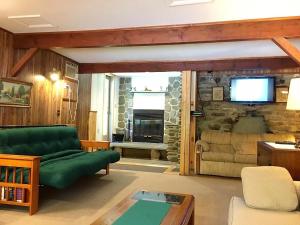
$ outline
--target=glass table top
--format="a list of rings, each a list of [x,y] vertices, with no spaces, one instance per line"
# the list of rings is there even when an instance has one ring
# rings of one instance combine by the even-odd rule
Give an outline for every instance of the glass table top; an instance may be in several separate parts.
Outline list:
[[[152,192],[144,191],[140,191],[136,193],[135,193],[132,198],[136,200],[154,201],[157,202],[163,202],[171,204],[175,204],[179,205],[182,204],[183,200],[184,200],[185,196],[179,195],[170,194],[161,192]]]

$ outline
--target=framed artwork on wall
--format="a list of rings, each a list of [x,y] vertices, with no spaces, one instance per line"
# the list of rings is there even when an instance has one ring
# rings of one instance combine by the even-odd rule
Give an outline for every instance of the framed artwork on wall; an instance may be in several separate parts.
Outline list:
[[[217,87],[213,87],[212,91],[213,93],[212,92],[212,97],[213,101],[223,101],[224,99],[224,88],[223,86],[219,86]]]
[[[288,86],[279,86],[277,87],[276,88],[276,102],[279,103],[286,103],[288,98],[288,94],[289,90]]]
[[[66,77],[78,80],[78,65],[74,63],[67,61],[65,64],[65,75]]]
[[[32,83],[25,82],[11,79],[4,78],[0,78],[0,106],[22,107],[30,107],[31,93],[32,87]]]

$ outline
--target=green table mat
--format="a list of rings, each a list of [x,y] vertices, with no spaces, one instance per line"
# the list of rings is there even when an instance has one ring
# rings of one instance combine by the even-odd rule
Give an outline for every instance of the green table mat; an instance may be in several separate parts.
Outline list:
[[[171,206],[170,204],[162,202],[157,202],[140,200],[137,202],[132,206],[120,217],[112,224],[115,225],[160,225],[164,218],[168,212]]]

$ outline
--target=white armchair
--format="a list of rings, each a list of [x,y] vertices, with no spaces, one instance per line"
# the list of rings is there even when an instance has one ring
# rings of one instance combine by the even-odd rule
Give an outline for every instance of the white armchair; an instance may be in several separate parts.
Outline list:
[[[281,210],[279,206],[285,205],[279,202],[286,198],[286,196],[291,196],[293,190],[285,190],[281,189],[283,190],[275,196],[273,190],[269,191],[270,195],[266,194],[263,198],[262,202],[261,199],[254,199],[259,204],[263,203],[270,204],[274,204],[274,207],[278,210],[272,209],[260,209],[254,206],[249,207],[249,201],[247,205],[247,200],[237,197],[232,197],[230,203],[228,219],[228,225],[300,225],[300,215],[299,204],[297,209],[292,211],[290,210]],[[294,190],[298,197],[298,201],[300,205],[300,181],[295,181],[291,183],[293,183],[295,188]],[[265,184],[257,183],[257,185],[253,186],[253,182],[250,187],[254,187],[258,189],[263,188],[269,189],[273,184]],[[292,198],[287,197],[286,201],[288,202],[288,205],[295,205],[291,199]],[[273,195],[275,199],[271,199],[271,201],[266,200],[265,198],[268,198]],[[243,188],[244,196],[246,191],[244,186]],[[259,190],[258,191],[258,197],[260,193],[264,193]],[[266,183],[272,179],[267,179]],[[253,196],[251,200],[253,204],[253,200]],[[247,177],[242,178],[247,180]],[[280,183],[283,181],[279,179]],[[282,177],[282,174],[278,175]],[[279,198],[278,195],[282,195]],[[285,193],[288,191],[289,193]]]

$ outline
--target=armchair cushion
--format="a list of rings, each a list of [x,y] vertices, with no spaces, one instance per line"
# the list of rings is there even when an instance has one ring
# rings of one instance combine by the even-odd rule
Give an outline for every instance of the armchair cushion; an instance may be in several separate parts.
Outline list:
[[[299,202],[299,207],[300,205],[300,181],[294,181],[295,187],[296,187],[296,191],[298,196]]]
[[[228,225],[295,225],[299,224],[300,218],[300,211],[290,212],[284,212],[268,210],[262,210],[250,208],[245,204],[244,200],[238,197],[232,197],[229,208],[228,221]]]
[[[209,147],[210,151],[216,152],[227,153],[233,153],[233,150],[231,145],[225,144],[209,144]]]
[[[234,149],[234,151],[240,154],[247,154],[245,155],[252,154],[256,154],[257,152],[257,141],[260,141],[261,139],[261,135],[257,134],[248,134],[232,133],[232,145]]]
[[[230,153],[216,152],[203,152],[202,155],[202,160],[208,161],[223,162],[233,162],[234,160],[234,155]]]
[[[217,144],[230,145],[231,143],[231,133],[229,132],[216,131],[212,130],[207,130],[209,131],[202,132],[201,136],[201,140],[203,140],[210,144],[213,143],[213,144]]]
[[[289,173],[285,168],[277,167],[247,167],[243,169],[241,174],[243,186],[243,192],[246,204],[250,207],[254,208],[263,209],[283,211],[292,211],[297,209],[298,203],[298,198],[296,190],[295,185]]]
[[[235,162],[238,163],[256,164],[257,162],[257,155],[255,154],[242,154],[236,153],[235,156]]]

